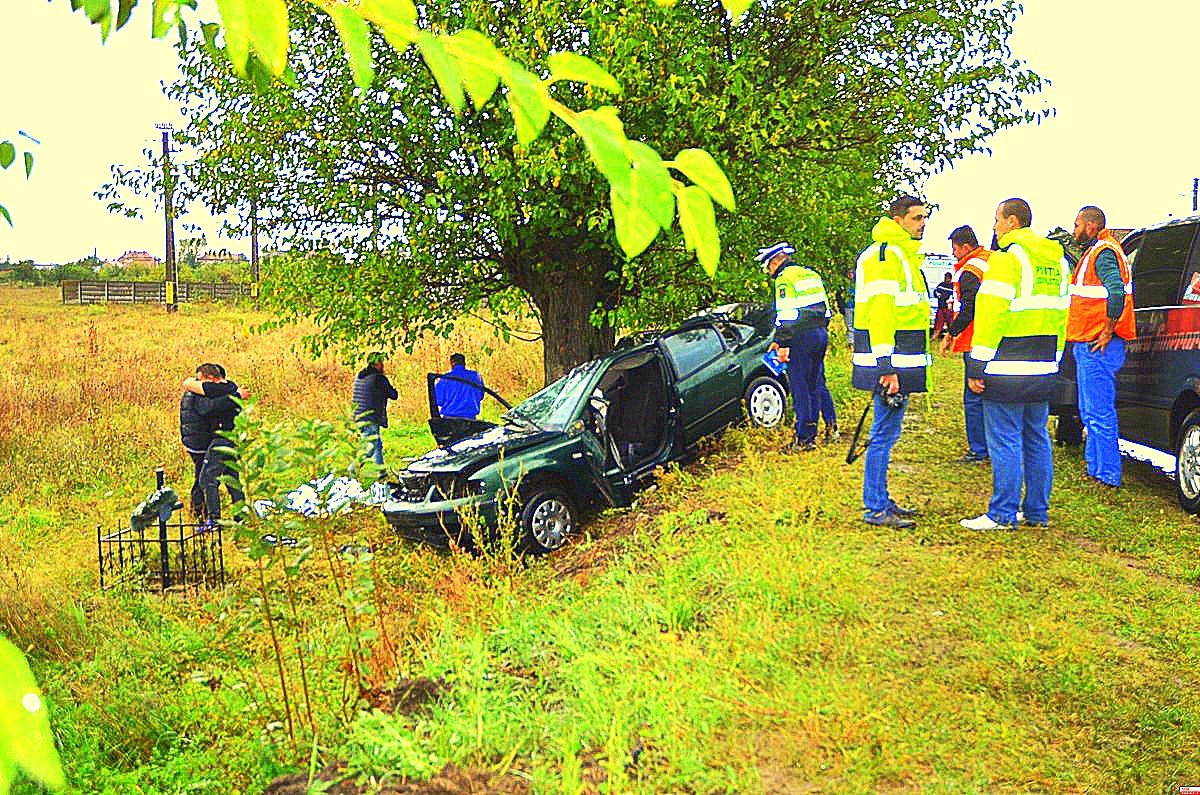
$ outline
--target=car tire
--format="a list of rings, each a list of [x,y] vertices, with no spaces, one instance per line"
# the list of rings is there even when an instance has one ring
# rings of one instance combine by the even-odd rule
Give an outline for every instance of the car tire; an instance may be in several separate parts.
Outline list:
[[[1176,450],[1176,468],[1175,479],[1177,496],[1180,506],[1186,511],[1193,514],[1200,513],[1200,409],[1195,409],[1186,416],[1178,432]]]
[[[744,403],[747,415],[754,426],[764,428],[776,428],[783,422],[787,408],[787,394],[782,384],[774,378],[767,376],[759,376],[751,380],[744,392]]]
[[[544,554],[561,548],[577,529],[579,514],[575,501],[561,489],[552,486],[534,487],[528,497],[522,500],[520,519],[523,550],[535,554]]]

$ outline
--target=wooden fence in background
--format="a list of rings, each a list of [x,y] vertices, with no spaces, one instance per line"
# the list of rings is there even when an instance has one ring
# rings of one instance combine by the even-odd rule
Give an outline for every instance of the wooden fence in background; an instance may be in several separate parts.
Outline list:
[[[64,280],[61,284],[62,302],[80,304],[115,303],[127,304],[142,303],[166,304],[166,283],[160,282],[107,281],[103,280]],[[246,284],[179,282],[177,302],[233,300],[251,295],[251,286]]]

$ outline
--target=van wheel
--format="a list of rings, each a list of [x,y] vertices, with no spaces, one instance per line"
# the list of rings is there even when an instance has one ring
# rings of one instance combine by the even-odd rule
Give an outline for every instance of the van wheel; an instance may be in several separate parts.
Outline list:
[[[1178,435],[1176,473],[1175,480],[1178,500],[1182,508],[1192,514],[1200,513],[1200,409],[1195,409],[1188,414],[1183,422]]]
[[[524,500],[520,518],[523,537],[523,549],[534,554],[543,554],[561,548],[576,528],[578,512],[573,500],[561,490],[553,487],[538,487]]]
[[[744,394],[744,401],[750,421],[757,427],[768,428],[777,427],[783,420],[786,410],[786,392],[778,380],[767,376],[760,376],[753,379],[747,387]]]

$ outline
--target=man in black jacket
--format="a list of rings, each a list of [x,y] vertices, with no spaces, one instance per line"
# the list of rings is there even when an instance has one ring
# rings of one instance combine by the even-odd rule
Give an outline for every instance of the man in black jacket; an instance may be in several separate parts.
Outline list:
[[[193,462],[194,480],[190,495],[190,507],[194,518],[199,522],[206,518],[205,499],[200,477],[205,455],[213,437],[211,417],[212,398],[185,389],[180,404],[180,433],[182,445]],[[194,380],[222,385],[213,389],[219,396],[233,394],[237,387],[224,379],[224,370],[217,364],[205,363],[196,368]]]
[[[205,364],[198,368],[196,377],[186,379],[183,383],[189,414],[190,427],[198,427],[198,421],[206,422],[209,436],[197,473],[197,484],[193,488],[193,502],[197,495],[197,486],[203,498],[204,519],[211,523],[220,519],[219,487],[223,476],[229,476],[233,482],[225,482],[232,502],[241,502],[245,496],[236,485],[237,475],[228,465],[233,456],[224,450],[235,447],[223,432],[233,431],[235,418],[241,409],[232,397],[248,397],[247,393],[240,391],[236,383],[226,380],[224,368],[215,364]],[[192,434],[191,443],[184,441],[195,463],[196,457],[193,452],[203,438]],[[184,428],[184,402],[181,402],[181,433]]]
[[[387,408],[387,401],[398,399],[398,393],[384,374],[384,355],[380,353],[372,353],[368,358],[366,367],[358,373],[353,386],[353,398],[355,417],[362,431],[363,436],[371,445],[371,457],[378,466],[383,467],[383,449],[380,429],[388,427]]]

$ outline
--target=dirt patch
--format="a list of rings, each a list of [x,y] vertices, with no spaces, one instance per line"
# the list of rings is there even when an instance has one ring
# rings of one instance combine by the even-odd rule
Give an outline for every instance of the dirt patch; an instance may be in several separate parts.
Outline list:
[[[1112,554],[1117,556],[1121,563],[1144,574],[1149,578],[1160,583],[1168,583],[1186,588],[1194,592],[1200,592],[1200,587],[1193,583],[1180,580],[1158,571],[1151,563],[1132,555],[1107,549],[1104,545],[1092,539],[1079,536],[1068,536],[1068,540],[1081,549],[1090,553],[1100,556]]]
[[[393,689],[373,688],[362,692],[360,696],[373,707],[390,714],[412,714],[430,705],[451,690],[448,684],[443,678],[433,679],[422,677],[413,679],[401,679]]]
[[[348,773],[340,765],[330,765],[314,775],[313,783],[329,783],[329,787],[323,791],[333,795],[527,795],[530,791],[528,783],[512,774],[498,775],[489,771],[461,768],[449,764],[430,780],[419,782],[387,783],[381,787],[369,783],[359,784],[352,780],[344,780]],[[306,795],[310,791],[308,774],[292,774],[277,778],[264,790],[263,795]]]

